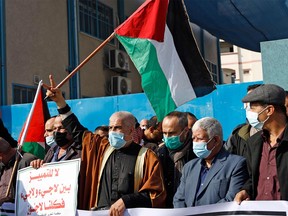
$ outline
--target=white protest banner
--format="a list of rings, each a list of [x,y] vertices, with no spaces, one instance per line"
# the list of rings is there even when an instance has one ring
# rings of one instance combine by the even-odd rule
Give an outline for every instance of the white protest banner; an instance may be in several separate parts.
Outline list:
[[[16,216],[30,215],[33,216],[40,215],[44,216],[53,215],[76,215],[77,201],[78,177],[80,166],[80,159],[75,160],[70,160],[52,163],[48,163],[38,169],[36,169],[29,167],[19,170],[17,175],[16,198]]]
[[[227,216],[232,215],[238,215],[243,216],[247,215],[258,216],[276,216],[274,215],[283,216],[288,216],[288,201],[243,201],[241,205],[239,205],[234,202],[229,202],[225,203],[202,206],[176,209],[163,209],[141,208],[129,209],[125,211],[124,216],[157,216],[161,215],[170,216],[185,216],[189,215],[194,216],[208,216],[223,215]],[[109,211],[110,210],[98,211],[91,211],[77,210],[76,216],[107,216]],[[14,206],[6,206],[5,203],[2,206],[0,215],[14,216]]]
[[[174,209],[162,209],[144,208],[140,208],[130,209],[126,210],[124,216],[163,216],[161,215],[170,216],[213,216],[217,215],[219,216],[223,215],[227,216],[231,215],[246,216],[244,215],[261,216],[288,216],[288,201],[243,201],[241,206],[234,202],[229,202],[217,204],[193,207]],[[108,215],[108,210],[102,211],[93,211],[95,212],[78,210],[77,213],[78,216],[101,216]]]

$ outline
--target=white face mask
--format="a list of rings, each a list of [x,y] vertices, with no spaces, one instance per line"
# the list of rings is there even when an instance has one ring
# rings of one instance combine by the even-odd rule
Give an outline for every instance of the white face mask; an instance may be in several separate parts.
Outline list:
[[[124,133],[119,132],[115,132],[111,131],[109,132],[109,136],[108,138],[111,146],[115,148],[115,149],[119,149],[123,147],[124,145],[125,147],[126,141],[124,139]]]
[[[258,113],[250,111],[250,109],[247,109],[246,112],[246,117],[248,121],[251,126],[257,129],[262,130],[263,127],[265,122],[269,119],[270,116],[269,116],[262,122],[261,123],[258,119],[259,115],[267,108],[266,106],[263,110]]]
[[[50,146],[51,146],[56,143],[55,140],[54,136],[52,135],[53,136],[49,136],[45,137],[46,144]]]

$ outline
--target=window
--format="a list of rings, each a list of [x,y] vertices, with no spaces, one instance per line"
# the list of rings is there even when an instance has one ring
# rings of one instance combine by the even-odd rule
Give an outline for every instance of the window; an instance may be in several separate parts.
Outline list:
[[[243,72],[243,74],[249,74],[250,73],[250,69],[244,69]]]
[[[220,81],[218,72],[217,65],[210,62],[206,60],[205,61],[207,66],[214,82],[218,84],[219,84]]]
[[[224,41],[220,42],[220,52],[223,53],[232,53],[234,52],[234,48],[232,44],[231,44],[227,42]]]
[[[13,104],[31,103],[33,102],[36,92],[37,88],[35,87],[25,86],[23,85],[13,84]]]
[[[80,31],[81,31],[90,35],[104,40],[105,39],[112,33],[114,29],[113,16],[113,9],[100,2],[97,0],[79,0],[79,7],[80,27]]]

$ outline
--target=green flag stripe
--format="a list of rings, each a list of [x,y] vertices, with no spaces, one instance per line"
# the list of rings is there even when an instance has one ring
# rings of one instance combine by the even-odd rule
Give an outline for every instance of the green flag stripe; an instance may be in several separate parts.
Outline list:
[[[40,159],[44,159],[45,154],[45,150],[39,143],[35,142],[24,142],[23,147],[22,145],[22,149],[24,152],[28,152],[34,155]]]
[[[127,52],[130,56],[135,66],[139,72],[142,78],[142,87],[150,102],[159,120],[162,120],[166,114],[176,109],[176,105],[171,96],[170,88],[167,81],[165,76],[159,64],[156,50],[153,44],[149,41],[145,39],[133,38],[125,37],[117,35],[118,40],[120,41],[125,48]]]

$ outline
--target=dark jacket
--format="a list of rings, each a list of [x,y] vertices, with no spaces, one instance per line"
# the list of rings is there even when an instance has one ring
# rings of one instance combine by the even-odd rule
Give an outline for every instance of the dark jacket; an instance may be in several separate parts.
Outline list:
[[[0,186],[1,190],[0,191],[0,202],[2,205],[3,200],[9,202],[14,202],[16,185],[16,174],[14,175],[12,183],[13,183],[11,187],[7,198],[6,195],[6,194],[10,180],[11,180],[11,176],[13,172],[13,168],[16,160],[16,155],[14,155],[9,161],[6,165],[1,162],[0,163],[0,180],[1,178]]]
[[[240,124],[242,125],[238,125],[233,131],[231,135],[228,139],[226,143],[224,144],[224,148],[231,153],[234,154],[243,156],[245,153],[246,149],[247,141],[250,137],[250,132],[251,126],[248,124]]]
[[[250,177],[246,183],[243,188],[247,191],[250,196],[252,200],[256,198],[257,194],[257,189],[259,177],[259,170],[262,151],[263,145],[262,130],[253,135],[247,142],[247,153],[246,151],[247,164]],[[288,200],[288,186],[287,182],[288,172],[288,124],[284,131],[283,137],[278,146],[276,152],[276,156],[277,174],[280,186],[281,200]]]
[[[15,140],[13,138],[8,131],[4,125],[2,120],[0,117],[0,137],[4,138],[11,146],[12,147],[14,148],[17,147],[17,143],[19,143]]]
[[[187,133],[187,138],[183,146],[181,149],[177,149],[173,151],[169,150],[165,145],[163,145],[158,149],[157,153],[161,162],[163,169],[164,177],[164,181],[167,192],[166,205],[167,208],[173,208],[173,197],[176,192],[179,185],[182,174],[182,169],[186,163],[195,158],[196,158],[196,156],[193,151],[192,132],[190,131],[188,135]],[[175,157],[175,154],[181,152],[182,150],[184,154],[179,158],[178,156],[178,161]]]
[[[222,148],[213,161],[213,165],[209,170],[202,185],[198,190],[197,186],[201,183],[201,177],[200,177],[202,166],[203,159],[198,158],[191,161],[186,164],[183,169],[183,173],[180,185],[174,197],[174,208],[179,208],[213,204],[223,202],[233,201],[236,194],[241,188],[248,178],[248,174],[246,164],[246,160],[241,156],[231,154]]]
[[[70,160],[74,159],[81,158],[81,154],[82,148],[81,144],[78,144],[74,142],[69,147],[63,160]],[[60,146],[54,145],[49,149],[44,158],[44,163],[48,163],[52,161],[54,154]]]

